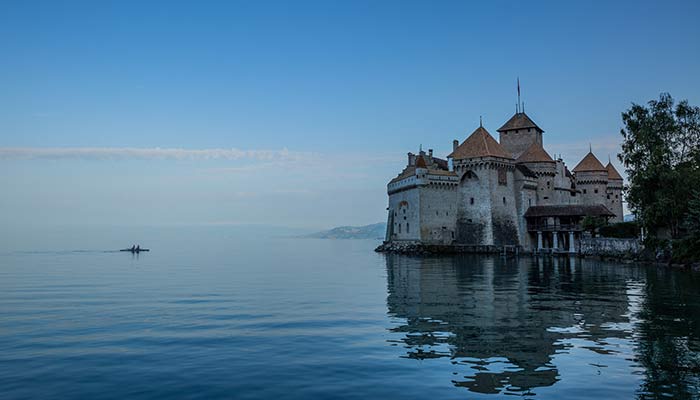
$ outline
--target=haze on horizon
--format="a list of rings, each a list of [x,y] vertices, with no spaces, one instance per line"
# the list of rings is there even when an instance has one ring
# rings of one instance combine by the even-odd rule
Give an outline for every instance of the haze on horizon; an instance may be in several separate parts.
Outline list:
[[[28,1],[5,3],[0,18],[0,86],[0,223],[9,231],[22,226],[101,225],[188,225],[254,224],[314,228],[375,223],[386,220],[386,183],[405,166],[407,151],[432,148],[438,157],[448,155],[453,139],[463,140],[478,126],[480,115],[491,134],[514,113],[517,76],[520,80],[526,111],[544,130],[545,147],[552,155],[561,154],[571,169],[591,147],[602,162],[610,156],[619,171],[620,115],[632,102],[643,103],[665,92],[700,105],[700,28],[696,22],[700,3],[692,1],[564,2],[327,2],[152,2]]]

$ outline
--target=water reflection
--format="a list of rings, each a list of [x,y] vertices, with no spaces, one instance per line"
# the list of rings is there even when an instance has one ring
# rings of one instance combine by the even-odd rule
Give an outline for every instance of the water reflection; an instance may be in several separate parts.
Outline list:
[[[508,259],[475,257],[421,258],[386,255],[389,315],[396,318],[391,343],[404,348],[401,357],[422,360],[442,358],[451,364],[452,384],[482,394],[536,395],[537,389],[552,387],[560,381],[580,379],[609,372],[608,385],[627,384],[638,397],[672,394],[678,398],[698,395],[698,343],[700,311],[697,294],[698,282],[691,282],[695,276],[673,283],[661,281],[674,278],[677,273],[637,267],[632,267],[572,259]],[[687,298],[679,305],[677,296],[684,292]]]

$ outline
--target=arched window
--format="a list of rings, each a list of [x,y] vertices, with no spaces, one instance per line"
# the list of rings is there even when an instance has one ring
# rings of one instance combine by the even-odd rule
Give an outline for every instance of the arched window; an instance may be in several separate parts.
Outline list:
[[[408,221],[406,224],[406,233],[410,233],[410,229]]]

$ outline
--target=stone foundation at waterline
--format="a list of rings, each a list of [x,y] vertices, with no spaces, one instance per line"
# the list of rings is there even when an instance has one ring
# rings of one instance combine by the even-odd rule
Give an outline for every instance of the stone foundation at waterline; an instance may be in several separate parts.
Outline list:
[[[583,237],[580,242],[580,254],[586,256],[597,256],[623,258],[635,258],[640,255],[643,249],[641,242],[637,239],[607,238],[597,238]]]

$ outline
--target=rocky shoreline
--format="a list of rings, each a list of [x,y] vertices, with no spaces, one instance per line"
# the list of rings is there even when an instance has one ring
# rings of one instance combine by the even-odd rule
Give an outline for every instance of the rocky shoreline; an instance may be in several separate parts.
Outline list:
[[[415,241],[401,241],[399,242],[384,242],[375,249],[376,252],[392,253],[399,254],[411,254],[415,255],[426,254],[462,254],[466,253],[479,254],[503,254],[503,247],[487,245],[453,245],[427,244]],[[524,254],[522,250],[519,246],[511,246],[506,250],[510,253]]]
[[[503,247],[483,245],[449,245],[427,244],[415,241],[402,241],[400,242],[384,242],[376,248],[374,252],[420,256],[425,255],[482,254],[504,254]],[[564,256],[573,256],[581,258],[591,258],[628,264],[634,263],[653,264],[660,266],[685,269],[689,269],[700,272],[700,263],[684,264],[672,264],[665,260],[656,260],[651,252],[643,250],[637,253],[621,251],[622,252],[604,251],[595,254],[590,252],[586,253],[557,253],[545,252],[538,254],[526,251],[517,246],[511,246],[505,250],[507,255],[536,256],[543,255]]]

